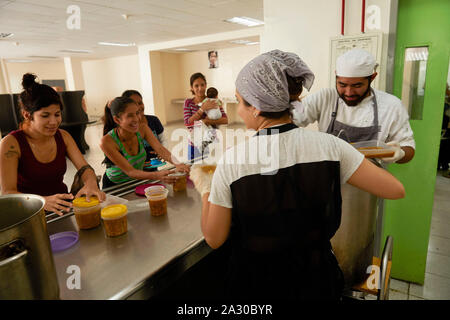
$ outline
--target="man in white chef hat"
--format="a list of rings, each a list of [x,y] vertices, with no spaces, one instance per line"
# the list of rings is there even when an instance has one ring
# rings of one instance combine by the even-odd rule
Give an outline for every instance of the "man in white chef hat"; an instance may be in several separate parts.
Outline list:
[[[385,163],[407,163],[413,158],[415,150],[415,143],[409,121],[408,113],[398,98],[388,93],[372,89],[371,84],[377,75],[376,68],[378,64],[370,53],[362,49],[353,49],[338,57],[336,64],[336,89],[328,88],[306,97],[302,100],[302,107],[296,107],[294,114],[294,122],[301,127],[318,121],[320,131],[330,133],[351,143],[372,140],[386,143],[397,150],[392,157],[380,159]]]

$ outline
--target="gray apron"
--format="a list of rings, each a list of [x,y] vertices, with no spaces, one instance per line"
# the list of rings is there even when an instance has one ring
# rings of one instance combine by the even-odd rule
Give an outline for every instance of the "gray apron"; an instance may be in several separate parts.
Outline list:
[[[371,88],[371,93],[373,96],[374,122],[372,126],[366,127],[355,127],[344,124],[336,120],[337,112],[339,103],[339,97],[337,98],[334,112],[332,114],[332,118],[326,132],[334,135],[350,143],[372,140],[378,140],[378,134],[381,130],[381,126],[379,126],[378,117],[378,109],[376,97],[374,92]],[[384,200],[379,198],[378,201],[378,206],[377,223],[374,242],[374,254],[376,257],[380,257],[382,229],[383,225]]]
[[[332,117],[329,125],[326,132],[336,136],[350,143],[372,140],[378,140],[378,133],[381,128],[378,121],[378,111],[377,102],[375,94],[373,90],[371,90],[373,97],[374,121],[373,126],[363,127],[356,127],[345,124],[336,120],[339,102],[339,97],[337,98],[334,112],[332,113]]]

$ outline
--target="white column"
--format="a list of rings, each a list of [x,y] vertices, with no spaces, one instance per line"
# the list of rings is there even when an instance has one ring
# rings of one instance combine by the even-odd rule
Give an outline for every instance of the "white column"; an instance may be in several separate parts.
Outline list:
[[[71,57],[64,57],[64,62],[66,75],[67,85],[66,91],[75,91],[75,83],[73,71],[72,66],[72,61]]]
[[[150,51],[146,47],[140,46],[139,48],[138,46],[139,65],[141,82],[142,94],[145,106],[145,114],[154,114],[155,110],[154,103],[154,98],[152,84],[152,78],[150,58]]]
[[[10,83],[9,76],[5,61],[4,59],[0,59],[0,94],[3,94],[12,93]]]

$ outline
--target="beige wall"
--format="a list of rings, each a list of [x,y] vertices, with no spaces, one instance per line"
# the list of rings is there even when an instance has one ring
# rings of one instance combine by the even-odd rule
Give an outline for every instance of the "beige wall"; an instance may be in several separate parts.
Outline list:
[[[67,85],[66,76],[64,62],[62,59],[57,61],[38,61],[30,63],[5,63],[9,78],[12,93],[18,93],[22,91],[21,83],[23,74],[28,72],[33,73],[37,75],[40,81],[45,80],[57,80],[64,79],[66,82],[66,87]]]
[[[166,122],[174,122],[183,119],[183,105],[178,103],[172,103],[173,99],[181,98],[186,96],[185,89],[182,85],[181,75],[182,65],[182,55],[175,53],[161,53],[162,74],[162,82],[164,91],[164,95],[163,99],[165,108],[165,114]]]
[[[180,79],[181,85],[184,90],[185,97],[190,97],[190,85],[189,81],[190,77],[193,73],[200,72],[204,74],[207,80],[208,87],[212,86],[217,88],[219,92],[219,97],[225,97],[230,98],[235,96],[235,81],[239,72],[248,62],[259,54],[260,50],[259,45],[243,46],[218,50],[219,63],[219,67],[215,69],[209,69],[209,65],[207,51],[181,54],[181,61],[182,75]]]
[[[123,91],[128,89],[141,90],[139,70],[139,63],[137,55],[126,56],[97,60],[86,60],[81,63],[81,68],[83,73],[85,92],[85,97],[89,115],[98,116],[102,116],[104,111],[104,107],[107,101],[121,95]]]
[[[190,77],[193,73],[200,72],[204,74],[207,80],[208,87],[213,86],[219,90],[219,96],[222,98],[233,98],[235,94],[235,87],[234,83],[238,73],[246,63],[259,54],[259,45],[246,46],[223,49],[218,50],[219,60],[219,68],[215,69],[209,69],[209,64],[207,56],[207,51],[203,51],[188,53],[179,53],[151,52],[150,56],[151,66],[152,81],[155,109],[155,113],[160,119],[163,124],[168,122],[179,121],[183,120],[183,103],[172,103],[172,100],[177,99],[182,100],[192,96],[190,89]]]

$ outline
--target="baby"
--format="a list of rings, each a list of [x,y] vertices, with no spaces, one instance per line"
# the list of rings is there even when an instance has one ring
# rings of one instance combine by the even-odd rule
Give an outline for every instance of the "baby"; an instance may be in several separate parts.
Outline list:
[[[218,98],[218,90],[213,87],[209,87],[207,91],[207,98],[205,98],[199,106],[200,106],[208,100],[212,100],[216,102],[217,107],[213,109],[206,111],[207,117],[212,120],[217,120],[221,118],[222,114],[219,108],[222,104],[220,100]]]

